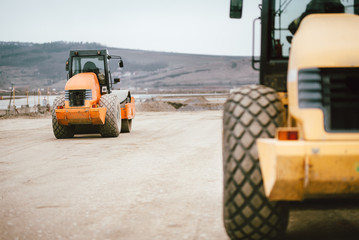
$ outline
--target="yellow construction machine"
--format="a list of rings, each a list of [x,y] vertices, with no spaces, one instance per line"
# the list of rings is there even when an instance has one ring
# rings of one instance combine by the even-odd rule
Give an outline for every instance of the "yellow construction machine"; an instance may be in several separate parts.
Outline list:
[[[260,6],[261,17],[255,20],[261,21],[261,49],[260,59],[252,58],[254,68],[260,70],[260,84],[241,87],[233,91],[225,104],[223,120],[223,160],[224,182],[223,214],[225,228],[231,239],[277,239],[284,235],[288,222],[289,209],[296,204],[304,205],[309,202],[323,204],[334,199],[340,204],[343,199],[358,199],[359,189],[359,0],[263,0]],[[230,18],[242,18],[243,0],[231,0]],[[253,23],[254,28],[260,24]]]

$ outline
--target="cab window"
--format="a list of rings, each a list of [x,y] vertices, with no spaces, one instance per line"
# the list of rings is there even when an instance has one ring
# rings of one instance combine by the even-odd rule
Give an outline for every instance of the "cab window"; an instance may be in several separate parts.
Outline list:
[[[272,3],[272,16],[274,16],[271,20],[272,25],[271,36],[270,35],[272,45],[270,55],[272,59],[284,59],[288,58],[292,38],[299,26],[302,19],[310,14],[317,13],[342,13],[359,14],[359,0],[304,0],[300,1],[286,0],[277,0]]]
[[[100,74],[98,73],[104,74],[104,56],[88,57],[78,57],[76,56],[72,58],[72,76],[77,74],[80,73],[88,72],[92,72],[96,74]]]

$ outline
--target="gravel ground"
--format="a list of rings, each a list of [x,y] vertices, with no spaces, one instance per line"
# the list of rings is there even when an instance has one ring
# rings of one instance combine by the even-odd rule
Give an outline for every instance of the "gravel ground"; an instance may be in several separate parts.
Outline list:
[[[79,135],[72,139],[58,140],[53,136],[50,117],[45,115],[40,118],[13,118],[0,120],[0,239],[123,239],[130,240],[193,239],[228,240],[222,222],[221,111],[177,112],[139,112],[134,120],[133,131],[128,134],[122,134],[117,138],[102,138],[98,135]],[[359,208],[349,209],[322,210],[318,209],[292,211],[286,239],[290,240],[303,239],[359,239]]]

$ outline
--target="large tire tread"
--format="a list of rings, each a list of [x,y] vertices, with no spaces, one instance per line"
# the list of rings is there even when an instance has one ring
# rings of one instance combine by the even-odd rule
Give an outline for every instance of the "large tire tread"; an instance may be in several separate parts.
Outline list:
[[[63,96],[59,96],[55,98],[52,109],[52,122],[53,132],[56,138],[59,139],[68,138],[72,138],[74,135],[74,126],[68,126],[60,125],[56,117],[56,110],[58,106],[64,106],[65,104],[65,97]]]
[[[224,181],[223,210],[224,224],[227,232],[231,239],[241,240],[248,239],[277,239],[284,234],[288,223],[288,209],[281,203],[269,201],[265,196],[261,172],[256,144],[256,139],[261,138],[273,138],[277,127],[282,126],[284,122],[283,113],[283,107],[274,90],[264,86],[256,85],[244,86],[231,94],[224,107],[223,126],[223,159]]]
[[[132,127],[132,119],[122,119],[121,128],[121,133],[129,133],[131,131]]]
[[[121,127],[121,115],[120,104],[118,99],[116,95],[108,94],[101,96],[99,104],[100,107],[105,107],[106,109],[105,125],[99,125],[99,130],[102,137],[118,137],[120,133]]]

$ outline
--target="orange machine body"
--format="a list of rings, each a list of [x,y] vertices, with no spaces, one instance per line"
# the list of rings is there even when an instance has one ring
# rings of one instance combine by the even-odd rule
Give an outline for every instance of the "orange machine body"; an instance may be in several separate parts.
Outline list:
[[[130,103],[125,104],[125,106],[123,107],[121,107],[121,118],[124,119],[133,119],[135,116],[135,101],[134,97],[131,97],[131,99]]]
[[[56,109],[56,117],[60,125],[66,125],[87,124],[98,125],[102,125],[105,123],[106,111],[107,109],[103,107],[99,107],[99,103],[101,96],[101,92],[99,83],[97,77],[95,73],[80,73],[70,78],[65,87],[65,91],[68,95],[70,90],[86,90],[86,96],[83,106],[71,106],[69,99],[65,97],[65,106],[61,108],[61,106]],[[121,119],[133,119],[135,114],[135,103],[134,97],[131,97],[130,103],[126,103],[125,105],[121,105]]]

